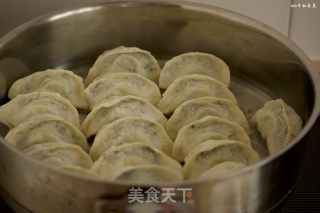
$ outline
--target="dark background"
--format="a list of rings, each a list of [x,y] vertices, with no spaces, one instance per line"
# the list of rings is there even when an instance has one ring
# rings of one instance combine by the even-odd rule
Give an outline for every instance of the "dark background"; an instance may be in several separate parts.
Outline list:
[[[306,158],[303,167],[302,173],[293,192],[284,203],[281,209],[277,212],[300,212],[298,213],[320,212],[320,139],[320,118],[318,117],[317,121],[310,133],[309,143],[308,145]]]

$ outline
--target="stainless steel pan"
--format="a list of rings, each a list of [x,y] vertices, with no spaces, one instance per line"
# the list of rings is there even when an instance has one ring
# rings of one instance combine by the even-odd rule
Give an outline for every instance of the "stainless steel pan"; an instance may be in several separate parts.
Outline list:
[[[319,76],[308,57],[288,39],[265,25],[246,17],[223,9],[192,3],[183,2],[110,1],[82,6],[49,14],[28,22],[9,33],[0,40],[0,87],[1,103],[7,102],[6,93],[13,81],[36,71],[52,68],[63,68],[72,70],[83,77],[98,55],[103,51],[120,45],[135,46],[151,51],[161,62],[178,54],[190,51],[197,51],[213,53],[227,62],[231,69],[232,75],[231,88],[236,95],[241,106],[249,116],[267,100],[281,97],[298,112],[304,120],[304,129],[285,149],[273,156],[266,156],[265,145],[257,135],[253,138],[254,146],[263,158],[260,162],[249,167],[214,178],[173,183],[164,183],[153,185],[157,190],[166,187],[192,188],[192,195],[183,203],[183,194],[177,191],[174,197],[177,203],[138,203],[132,204],[128,203],[128,189],[133,186],[129,183],[117,183],[98,180],[57,170],[38,163],[6,144],[4,140],[6,129],[1,127],[0,148],[0,186],[21,205],[33,212],[90,212],[127,211],[134,208],[151,212],[150,208],[159,208],[181,212],[262,212],[269,211],[275,206],[290,192],[298,176],[307,141],[307,134],[319,114],[320,104]],[[141,184],[145,189],[151,186]]]

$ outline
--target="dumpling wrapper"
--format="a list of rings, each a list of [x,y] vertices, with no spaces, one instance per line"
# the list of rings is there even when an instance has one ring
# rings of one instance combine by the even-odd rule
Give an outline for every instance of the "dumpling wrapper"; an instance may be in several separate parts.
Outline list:
[[[93,160],[95,160],[101,156],[101,154],[113,146],[118,146],[124,144],[132,143],[138,141],[142,143],[158,149],[164,152],[170,156],[173,142],[169,137],[161,124],[145,119],[138,117],[124,117],[126,118],[119,119],[103,126],[99,131],[95,137],[93,144],[90,150],[90,155]]]
[[[32,120],[22,123],[14,128],[10,129],[8,133],[5,138],[7,142],[15,147],[20,150],[23,150],[35,144],[46,143],[48,142],[59,141],[80,146],[84,151],[88,151],[88,146],[87,141],[85,137],[81,131],[76,127],[60,118],[53,116],[41,116],[36,119]]]
[[[182,174],[164,166],[154,165],[140,165],[136,166],[128,166],[121,170],[110,179],[109,178],[101,177],[108,180],[119,181],[124,181],[132,183],[152,183],[159,182],[176,181],[180,181],[183,179]]]
[[[226,162],[221,163],[214,166],[205,172],[200,175],[200,178],[206,178],[213,177],[218,175],[223,174],[236,170],[246,167],[247,165],[243,163],[230,161],[226,161]]]
[[[112,122],[118,119],[130,116],[140,117],[146,119],[156,122],[159,122],[164,127],[167,121],[167,120],[161,112],[146,100],[142,98],[131,96],[119,96],[108,99],[104,102],[94,108],[88,115],[83,123],[81,127],[81,131],[85,134],[87,138],[96,134],[104,125]]]
[[[33,158],[41,162],[53,167],[70,166],[77,166],[89,169],[92,165],[92,161],[88,154],[82,150],[83,149],[76,145],[63,143],[64,142],[53,142],[49,143],[36,144],[23,151],[28,155]]]
[[[10,128],[14,127],[25,121],[32,119],[32,117],[39,116],[43,114],[48,114],[56,116],[63,119],[77,127],[79,127],[79,116],[78,112],[72,104],[66,99],[56,93],[42,92],[32,92],[34,93],[21,94],[4,105],[0,106],[0,121]]]
[[[87,169],[77,166],[72,166],[68,165],[66,166],[61,166],[57,168],[64,170],[65,171],[66,171],[80,175],[87,176],[87,177],[91,177],[98,178],[97,174],[93,173],[91,170]]]
[[[237,123],[244,128],[244,130],[250,135],[250,128],[248,122],[246,118],[241,110],[235,103],[225,99],[210,97],[200,97],[202,98],[193,99],[185,102],[178,107],[176,109],[168,121],[166,127],[169,136],[173,139],[175,139],[179,130],[184,126],[192,122],[200,119],[206,116],[218,116]]]
[[[122,169],[129,166],[146,165],[153,165],[164,166],[171,169],[176,172],[181,173],[182,169],[181,165],[176,161],[167,156],[166,154],[157,149],[141,143],[137,142],[136,143],[124,144],[116,147],[112,147],[101,155],[98,160],[95,161],[91,169],[95,173],[104,178],[111,179]]]
[[[118,72],[133,73],[137,73],[157,83],[159,78],[159,75],[161,70],[159,65],[156,59],[147,51],[134,47],[127,47],[121,46],[116,48],[106,51],[99,56],[89,71],[88,75],[85,81],[85,85],[89,85],[93,81],[105,75],[112,73]]]
[[[210,139],[221,140],[226,140],[224,139],[232,140],[236,140],[241,142],[250,146],[250,139],[246,133],[241,126],[234,122],[225,119],[220,117],[212,116],[208,116],[199,120],[192,122],[184,127],[180,130],[176,139],[173,145],[173,158],[179,160],[177,161],[182,162],[189,152],[197,146],[205,141]]]
[[[231,101],[237,104],[237,101],[232,92],[222,83],[213,78],[207,76],[196,74],[190,74],[188,75],[184,75],[176,79],[168,88],[163,94],[161,99],[157,107],[165,114],[169,114],[173,112],[179,105],[189,100],[193,99],[207,96],[219,98],[223,98]]]
[[[210,77],[214,78],[229,87],[230,81],[230,71],[228,65],[224,61],[217,57],[211,54],[206,53],[194,52],[186,53],[174,57],[165,63],[164,67],[160,73],[159,84],[160,88],[164,89],[168,88],[171,83],[176,79],[181,76],[189,74],[199,74],[206,75]]]
[[[185,159],[185,164],[183,168],[184,178],[187,179],[192,179],[197,178],[214,166],[221,163],[228,161],[232,161],[242,163],[246,165],[249,165],[259,161],[259,157],[255,150],[248,145],[244,143],[238,141],[230,140],[207,140],[198,146],[189,153]]]
[[[289,106],[281,99],[276,100],[265,103],[264,107],[258,110],[255,114],[252,119],[253,124],[256,126],[262,138],[266,141],[268,149],[270,154],[274,154],[280,150],[290,142],[294,137],[298,135],[302,128],[303,122],[299,115]]]
[[[160,100],[161,96],[160,91],[158,87],[155,83],[148,79],[138,74],[134,73],[113,73],[101,78],[100,78],[92,82],[85,90],[86,95],[91,109],[102,102],[107,98],[114,96],[123,96],[130,95],[139,97],[147,99],[152,105],[157,105]]]
[[[8,96],[11,100],[20,94],[25,94],[33,92],[54,92],[59,94],[63,97],[67,99],[77,108],[82,109],[88,109],[88,103],[84,91],[83,79],[79,76],[75,74],[71,71],[65,70],[58,70],[48,69],[48,70],[37,72],[20,79],[14,82],[9,91]]]

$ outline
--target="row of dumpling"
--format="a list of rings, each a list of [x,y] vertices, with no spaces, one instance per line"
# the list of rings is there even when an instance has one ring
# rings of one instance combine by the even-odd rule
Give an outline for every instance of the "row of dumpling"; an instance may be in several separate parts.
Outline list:
[[[86,82],[88,88],[84,89],[81,78],[69,71],[59,70],[49,70],[33,74],[14,83],[9,92],[8,97],[16,99],[27,95],[20,95],[15,98],[19,94],[40,91],[55,92],[70,100],[73,105],[79,109],[86,109],[90,107],[91,111],[82,125],[81,130],[85,134],[80,141],[86,141],[84,137],[96,136],[90,151],[91,158],[95,161],[91,171],[106,179],[113,180],[117,179],[126,180],[181,180],[181,166],[174,160],[170,156],[181,162],[186,162],[183,171],[185,179],[210,176],[240,168],[257,161],[259,157],[251,147],[248,135],[250,131],[248,123],[238,106],[235,98],[228,88],[230,75],[227,65],[221,60],[212,55],[203,53],[188,53],[175,57],[167,62],[161,72],[158,64],[151,54],[137,48],[131,48],[119,47],[102,54],[90,70]],[[14,111],[4,110],[0,115],[8,114],[4,119],[8,126],[12,127],[21,120],[26,119],[32,123],[47,122],[40,114],[49,114],[57,116],[79,127],[79,117],[75,118],[54,108],[57,103],[49,99],[37,97],[36,104],[30,105],[24,113],[17,114],[18,118],[9,119]],[[53,127],[46,127],[41,136],[34,129],[26,131],[22,127],[16,131],[14,135],[20,135],[19,131],[29,132],[33,142],[24,142],[23,149],[30,153],[29,144],[40,144],[32,146],[43,151],[46,146],[52,150],[54,145],[45,145],[49,142],[62,141],[66,143],[73,143],[69,136],[63,140],[55,135],[56,140],[51,139],[45,140],[44,136],[51,128],[55,132]],[[159,80],[160,87],[166,90],[161,100],[160,92],[155,82]],[[54,104],[49,107],[38,106],[39,102]],[[163,113],[171,116],[168,122]],[[118,164],[109,159],[116,157]],[[7,141],[11,140],[12,136],[8,133]],[[36,113],[38,119],[33,119]],[[67,165],[63,167],[72,170]],[[18,101],[10,107],[17,105]],[[128,152],[132,154],[121,155]],[[69,111],[67,106],[64,111]]]
[[[29,93],[16,95],[12,100],[0,107],[0,121],[10,128],[5,138],[7,142],[19,150],[25,153],[35,159],[51,166],[82,174],[95,176],[89,170],[92,165],[92,161],[87,152],[88,148],[87,140],[84,135],[79,129],[79,115],[76,109],[71,102],[57,93],[47,92],[31,92]]]
[[[230,76],[229,68],[222,60],[212,55],[203,53],[186,53],[169,60],[161,71],[155,60],[150,54],[136,48],[129,48],[121,47],[106,52],[99,57],[94,65],[90,70],[86,81],[89,85],[86,90],[90,89],[91,105],[93,106],[101,100],[114,95],[132,95],[128,97],[112,98],[94,108],[83,124],[81,129],[86,133],[87,137],[97,134],[91,150],[91,155],[95,160],[112,144],[101,139],[105,132],[101,126],[124,116],[136,116],[161,123],[165,128],[172,140],[175,140],[172,150],[165,152],[182,163],[185,158],[184,178],[195,178],[214,167],[214,172],[210,172],[210,175],[226,170],[236,169],[241,165],[242,167],[257,161],[259,157],[251,147],[249,138],[246,134],[250,132],[248,123],[238,106],[235,98],[228,88]],[[162,89],[166,89],[161,99],[159,89],[150,81],[146,79],[137,83],[132,76],[146,77],[159,84]],[[118,143],[126,143],[134,141],[139,128],[132,127],[134,132],[129,134],[130,139],[121,139]],[[198,158],[209,151],[211,156],[197,162]],[[158,111],[160,110],[163,114],[172,115],[167,124],[165,117]],[[202,172],[196,168],[200,165],[208,165]],[[126,80],[120,77],[116,80],[115,76],[126,76]],[[121,128],[113,128],[123,132],[128,132]],[[148,99],[143,103],[138,97]],[[159,110],[155,109],[150,103],[156,106]],[[130,74],[130,71],[141,75]],[[143,54],[146,60],[141,60]],[[166,151],[161,146],[160,150]],[[144,138],[146,133],[141,134]]]
[[[179,163],[170,158],[159,149],[169,153],[172,143],[170,139],[166,134],[163,127],[159,123],[137,117],[128,117],[120,119],[105,126],[99,137],[98,141],[95,145],[98,149],[94,149],[92,156],[99,156],[99,152],[109,149],[95,163],[92,168],[92,160],[86,152],[88,151],[88,145],[85,137],[81,131],[75,126],[79,124],[79,118],[77,112],[69,102],[58,94],[45,92],[34,92],[29,94],[19,95],[8,103],[0,107],[1,122],[13,128],[11,128],[5,138],[8,143],[35,159],[41,162],[51,166],[78,173],[95,177],[102,177],[109,180],[137,180],[146,179],[150,181],[181,180],[181,167]],[[128,144],[124,144],[133,136],[137,142]],[[23,106],[22,110],[19,106]],[[121,128],[122,132],[118,130]]]
[[[229,122],[236,122],[248,133],[250,132],[248,124],[243,114],[237,105],[234,96],[228,89],[230,74],[227,65],[219,59],[211,55],[202,53],[189,53],[178,56],[167,62],[160,75],[160,69],[156,61],[148,52],[135,48],[120,47],[106,52],[100,56],[90,71],[86,81],[90,85],[85,91],[81,78],[69,71],[61,70],[49,70],[33,74],[14,83],[8,94],[9,98],[13,98],[20,94],[41,91],[55,92],[70,100],[73,105],[79,109],[89,109],[87,98],[91,108],[107,99],[109,100],[93,111],[82,127],[83,132],[88,136],[96,135],[99,130],[113,131],[120,128],[124,130],[133,123],[146,127],[146,122],[155,122],[157,126],[164,126],[170,137],[174,140],[173,153],[171,153],[172,142],[163,130],[159,128],[155,131],[159,137],[156,143],[150,143],[151,139],[145,131],[138,130],[133,133],[129,131],[127,135],[117,135],[99,134],[90,154],[95,160],[105,151],[113,146],[138,141],[160,150],[181,162],[185,159],[191,159],[190,154],[195,153],[193,149],[197,148],[199,153],[211,146],[215,149],[220,149],[222,139],[242,141],[250,145],[250,140],[239,127]],[[256,112],[253,121],[261,135],[266,141],[270,154],[277,152],[301,131],[302,120],[293,109],[281,100],[267,102],[263,109]],[[213,175],[242,167],[247,164],[229,160],[215,165],[209,164],[211,168],[201,176]],[[35,120],[32,115],[25,116],[29,113],[27,106],[26,113],[6,122],[7,126],[12,127],[21,120],[26,118]],[[59,110],[45,110],[37,105],[36,110],[39,121],[44,122],[40,115],[44,113],[56,115]],[[58,113],[60,117],[70,122],[79,127],[79,119],[71,116],[67,113],[63,116]],[[159,82],[160,87],[167,90],[159,103],[160,92],[152,81]],[[165,114],[173,114],[167,123],[165,118],[150,103],[156,106]],[[188,170],[194,167],[185,165],[185,177],[189,178]],[[119,119],[120,120],[107,128],[101,127]],[[213,139],[216,141],[204,142],[209,139]],[[154,170],[149,170],[150,174],[154,174]],[[92,124],[91,120],[100,121]],[[107,142],[102,142],[107,135]],[[13,113],[6,111],[3,115]],[[140,133],[138,137],[132,135]],[[135,108],[141,109],[138,113]],[[214,157],[219,155],[215,154],[210,156]],[[38,135],[37,132],[30,135]],[[35,139],[34,144],[39,143]],[[34,121],[30,124],[38,123]],[[107,118],[102,117],[106,114]],[[109,141],[118,141],[114,143]]]
[[[145,99],[133,96],[121,96],[109,99],[94,108],[89,114],[83,123],[81,129],[87,137],[95,136],[90,151],[90,155],[94,162],[92,170],[101,177],[108,180],[132,180],[139,181],[143,180],[154,181],[170,181],[182,179],[181,170],[181,165],[176,161],[170,158],[172,146],[172,141],[165,131],[164,126],[166,123],[166,119],[158,109],[157,109]]]
[[[162,152],[170,153],[172,142],[161,125],[165,125],[167,119],[156,108],[145,99],[132,96],[117,96],[111,95],[113,101],[104,103],[90,114],[82,126],[84,134],[79,129],[79,116],[75,106],[79,109],[86,109],[87,107],[84,87],[81,79],[70,71],[62,70],[48,70],[39,72],[16,81],[11,87],[8,95],[12,100],[0,108],[0,121],[11,128],[6,137],[7,142],[36,159],[52,166],[87,175],[95,176],[97,175],[110,180],[110,171],[106,169],[101,170],[99,164],[108,169],[108,162],[98,161],[91,170],[92,161],[87,153],[89,149],[85,135],[89,137],[96,134],[101,127],[103,129],[92,147],[91,156],[95,160],[110,147],[115,146],[125,150],[127,146],[118,146],[129,142],[136,142],[134,151],[141,149],[142,153],[137,152],[137,157],[144,153],[147,154],[142,159],[140,163],[132,158],[127,158],[123,171],[115,177],[116,171],[111,171],[112,179],[122,179],[127,173],[134,180],[136,175],[145,174],[140,177],[153,177],[152,180],[176,180],[181,180],[181,166]],[[160,153],[152,158],[142,145],[148,144],[153,154]],[[146,167],[139,165],[148,161],[148,154],[150,159],[160,158],[156,161],[150,162]],[[103,159],[115,153],[110,151],[104,154]],[[161,162],[162,157],[164,161],[163,165],[154,162]],[[103,120],[93,119],[96,115]],[[104,114],[104,110],[110,110],[108,114]],[[93,128],[86,129],[93,123]],[[123,131],[115,131],[121,127]],[[140,112],[135,109],[140,108]]]
[[[166,126],[166,130],[174,142],[172,154],[174,158],[180,162],[184,162],[183,171],[185,179],[189,179],[212,176],[241,168],[256,162],[259,160],[259,156],[251,146],[249,135],[250,129],[246,118],[238,106],[236,98],[229,89],[230,73],[228,66],[220,59],[211,54],[201,53],[187,53],[175,57],[165,63],[164,67],[160,73],[159,84],[161,88],[166,89],[157,107],[165,114],[170,115],[169,119]]]
[[[93,142],[90,151],[90,155],[94,162],[92,170],[101,177],[108,180],[131,180],[140,181],[144,180],[153,181],[167,181],[182,180],[182,167],[177,161],[171,158],[172,141],[165,131],[165,127],[167,120],[160,110],[155,107],[161,99],[160,90],[155,82],[159,76],[160,68],[156,60],[149,52],[136,48],[119,47],[112,50],[109,50],[100,55],[89,72],[85,82],[87,86],[85,90],[91,111],[82,124],[81,129],[87,138],[92,138]]]
[[[38,72],[24,78],[17,80],[10,89],[8,96],[16,100],[7,104],[7,107],[3,107],[3,112],[8,111],[7,116],[11,113],[12,106],[17,105],[19,98],[26,97],[26,95],[17,95],[37,91],[42,91],[58,93],[68,99],[79,109],[88,109],[87,99],[88,99],[92,110],[83,124],[81,128],[87,137],[97,134],[98,130],[103,129],[104,135],[101,134],[93,144],[91,154],[95,160],[110,147],[119,145],[130,142],[138,142],[155,148],[166,153],[170,153],[172,142],[161,125],[165,125],[166,119],[159,110],[154,107],[149,101],[153,101],[142,95],[139,99],[140,91],[147,93],[148,88],[151,84],[152,93],[157,92],[160,100],[160,92],[157,86],[152,82],[139,74],[129,73],[112,73],[105,78],[98,79],[88,86],[85,91],[81,78],[69,71],[63,70],[45,70],[47,71]],[[163,172],[163,180],[181,180],[181,169],[170,170],[170,166],[151,164],[147,169],[140,167],[138,162],[132,161],[129,168],[128,162],[126,168],[131,170],[131,174],[137,170],[159,178]],[[30,104],[27,110],[22,114],[16,114],[19,119],[37,120],[42,119],[40,114],[59,114],[65,112],[61,117],[73,123],[74,125],[79,126],[79,117],[75,118],[70,115],[66,107],[59,109],[47,107],[44,111],[43,106],[32,109],[36,104]],[[24,151],[31,144],[42,144],[34,147],[44,147],[46,142],[50,142],[51,138],[44,135],[49,134],[54,135],[55,131],[47,126],[45,131],[25,131],[30,137],[31,143],[24,142]],[[106,124],[110,124],[109,132],[119,128],[126,128],[121,136],[119,133],[111,135],[107,132],[108,128],[102,128]],[[48,103],[59,106],[54,101],[39,97],[34,97],[36,103]],[[109,179],[111,178],[99,169],[95,166],[91,169],[104,178]],[[116,83],[108,89],[98,90],[97,81],[101,86]],[[71,143],[69,136],[62,141]],[[33,119],[33,113],[37,113],[37,119]],[[129,129],[133,123],[135,131]],[[148,86],[140,88],[144,82]],[[105,116],[106,109],[110,114]],[[33,137],[39,133],[41,137]],[[9,119],[9,115],[2,120]],[[137,166],[136,170],[130,167]],[[146,55],[152,59],[152,55]],[[143,55],[148,52],[142,51]],[[57,138],[64,135],[54,136]],[[117,136],[120,141],[116,142]],[[136,96],[126,96],[131,94]],[[141,111],[136,111],[137,107]],[[10,126],[10,121],[6,123]],[[8,142],[11,137],[7,137]],[[118,178],[113,176],[113,180]],[[92,85],[97,86],[93,89]],[[95,105],[99,106],[93,109]],[[136,131],[141,134],[137,135]],[[72,114],[75,110],[71,110]],[[147,162],[147,158],[146,160],[141,162]],[[118,120],[118,122],[112,122]]]
[[[238,124],[250,135],[250,129],[247,121],[241,110],[236,105],[236,100],[232,93],[228,90],[230,75],[228,66],[220,59],[212,55],[201,53],[188,53],[175,57],[166,63],[160,75],[159,84],[161,88],[167,89],[157,107],[164,113],[169,114],[174,113],[168,121],[166,130],[171,137],[175,140],[173,148],[173,156],[177,159],[181,161],[192,148],[199,144],[207,138],[212,138],[219,139],[231,134],[230,131],[225,131],[223,136],[218,134],[223,130],[218,130],[220,121],[211,126],[214,130],[205,125],[218,118],[214,118],[200,119],[206,116],[218,116]],[[252,120],[252,124],[256,127],[262,138],[265,140],[269,154],[273,154],[279,151],[291,141],[294,137],[298,135],[302,128],[303,122],[301,118],[292,107],[288,105],[281,99],[267,101],[264,106],[255,113]],[[244,142],[250,146],[250,140],[238,126],[238,131],[242,136],[231,133],[232,136],[227,138]],[[216,166],[222,171],[227,164],[222,164],[224,167]],[[193,130],[201,126],[202,130]],[[232,168],[229,162],[227,167]],[[186,157],[186,160],[191,158]]]
[[[175,108],[186,101],[201,96],[208,96],[226,99],[236,104],[236,100],[231,92],[227,88],[230,81],[230,74],[228,66],[220,59],[210,54],[200,53],[186,53],[173,58],[167,62],[161,71],[156,61],[148,52],[135,48],[130,48],[120,47],[112,50],[107,51],[98,58],[94,66],[92,67],[86,80],[86,84],[90,83],[96,78],[100,78],[108,74],[116,72],[125,73],[138,73],[147,78],[157,83],[161,89],[167,89],[161,100],[157,105],[160,110],[166,114],[172,114]],[[267,142],[269,153],[272,154],[279,150],[291,140],[296,135],[300,132],[302,125],[302,120],[296,112],[282,100],[268,102],[262,111],[278,110],[283,111],[278,120],[273,114],[269,120],[273,120],[271,126],[266,128],[266,126],[260,117],[266,117],[261,115],[261,109],[253,119],[253,124],[257,126],[262,137]],[[168,134],[175,140],[177,132],[185,123],[181,123],[174,121],[178,119],[175,114],[174,119],[169,119],[167,127]],[[232,118],[224,112],[223,117],[236,122],[242,126],[249,134],[249,127],[241,112],[234,112],[238,115]],[[208,102],[215,102],[215,108],[218,108],[217,100],[208,98],[196,101],[197,106],[208,106]],[[151,91],[155,91],[153,96],[158,98],[152,98],[149,94],[149,100],[154,104],[158,102],[159,93],[155,90],[149,89]],[[283,131],[283,140],[277,140],[278,137],[277,128],[288,129]],[[133,93],[135,96],[148,97],[143,91]],[[178,109],[176,114],[180,114],[188,104],[185,104]],[[219,113],[213,113],[213,115],[222,114],[221,109]],[[227,100],[221,100],[225,104]],[[189,103],[189,107],[194,104]],[[212,109],[208,111],[218,111]],[[204,109],[201,110],[203,115]],[[188,92],[183,91],[188,89]],[[268,140],[267,135],[270,135]],[[224,106],[228,108],[231,106]],[[207,78],[212,77],[213,79]]]

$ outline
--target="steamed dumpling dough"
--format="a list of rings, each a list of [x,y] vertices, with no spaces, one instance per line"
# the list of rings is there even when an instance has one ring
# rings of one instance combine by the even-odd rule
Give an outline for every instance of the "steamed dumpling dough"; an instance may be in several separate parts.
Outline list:
[[[101,155],[99,159],[95,161],[91,169],[95,173],[104,178],[109,179],[113,179],[116,174],[122,169],[126,167],[141,165],[154,165],[165,166],[181,174],[182,169],[181,165],[176,161],[172,159],[162,152],[161,151],[144,144],[137,142],[138,143],[124,144],[116,147],[112,147]]]
[[[174,80],[183,75],[190,74],[201,74],[209,76],[216,79],[221,82],[227,86],[229,86],[230,80],[230,72],[229,68],[225,62],[219,58],[211,54],[195,52],[190,52],[177,56],[166,62],[160,74],[159,82],[160,88],[166,89]]]
[[[178,107],[168,121],[166,127],[167,132],[172,139],[175,139],[179,130],[184,126],[192,122],[200,119],[206,116],[218,116],[237,123],[244,128],[244,129],[249,135],[250,131],[250,128],[247,120],[243,113],[240,109],[235,103],[225,99],[210,97],[200,97],[202,98],[193,99],[185,102]]]
[[[98,57],[91,69],[90,69],[87,77],[84,84],[88,85],[94,80],[103,76],[107,74],[118,72],[133,73],[137,73],[155,82],[158,82],[159,76],[161,70],[155,58],[147,51],[134,47],[127,47],[122,46],[106,51]]]
[[[92,161],[88,154],[82,150],[79,146],[71,144],[67,144],[62,142],[54,142],[50,143],[46,143],[38,144],[32,146],[25,150],[25,153],[35,159],[41,162],[54,167],[59,167],[68,165],[73,166],[77,166],[89,169],[92,165]]]
[[[237,103],[236,99],[230,90],[222,83],[213,78],[207,76],[196,74],[192,74],[188,75],[184,75],[176,79],[168,88],[163,94],[162,98],[159,103],[158,107],[163,113],[168,114],[174,111],[178,106],[186,101],[197,98],[208,96],[227,99],[233,102]]]
[[[155,83],[144,77],[138,74],[134,73],[113,73],[92,82],[85,90],[86,95],[91,109],[100,103],[105,99],[109,97],[116,96],[120,96],[131,95],[144,98],[148,100],[151,104],[156,105],[159,101],[161,97],[160,91],[158,87]]]
[[[95,138],[92,146],[90,150],[90,155],[94,161],[95,160],[100,157],[101,154],[113,146],[118,146],[127,143],[132,143],[138,141],[142,143],[158,149],[164,152],[169,155],[171,154],[172,142],[164,129],[159,123],[155,122],[145,119],[137,117],[126,117],[121,119],[114,121],[109,124],[107,124],[100,129]]]
[[[18,80],[14,82],[9,91],[8,96],[10,99],[14,98],[19,94],[24,94],[34,92],[54,92],[59,93],[63,97],[69,100],[76,108],[83,109],[87,109],[88,105],[84,91],[83,79],[79,76],[75,74],[71,71],[63,70],[55,70],[50,69],[43,71],[34,73]]]
[[[184,127],[180,130],[176,139],[173,146],[173,157],[179,161],[182,162],[186,155],[194,148],[205,141],[209,139],[223,139],[236,140],[241,142],[250,146],[250,139],[241,126],[234,122],[226,120],[226,119],[214,116],[208,116],[199,120],[192,122]]]
[[[273,154],[280,150],[291,141],[294,137],[298,135],[301,130],[303,122],[297,113],[281,99],[276,100],[267,102],[262,109],[259,109],[254,115],[252,120],[254,125],[256,125],[258,130],[262,137],[267,143],[267,146],[270,154]]]
[[[247,165],[246,164],[238,162],[231,161],[228,161],[221,163],[214,166],[205,172],[200,175],[200,179],[201,178],[207,177],[206,178],[215,176],[226,173],[243,168]]]
[[[189,153],[185,159],[185,164],[183,170],[185,180],[186,179],[191,179],[196,178],[200,176],[214,166],[223,162],[230,161],[238,162],[247,165],[253,164],[259,160],[258,154],[248,145],[244,143],[238,141],[230,140],[208,140],[198,146]]]
[[[81,131],[77,128],[71,124],[57,117],[51,116],[45,116],[32,120],[22,123],[16,127],[11,129],[5,137],[6,141],[20,150],[23,150],[35,144],[44,143],[55,141],[59,141],[76,145],[79,145],[83,150],[88,151],[88,145],[85,137]]]
[[[25,121],[32,119],[32,117],[39,116],[47,114],[54,115],[65,120],[65,121],[69,122],[79,128],[79,115],[77,111],[73,105],[66,99],[56,93],[42,92],[32,92],[34,93],[22,94],[18,95],[18,96],[0,107],[0,121],[6,125],[10,128],[14,127]]]
[[[134,182],[148,183],[157,182],[177,181],[181,181],[183,178],[181,174],[181,173],[174,171],[173,170],[163,166],[155,165],[140,165],[138,166],[133,166],[124,168],[124,169],[112,178],[112,180],[123,181],[127,181],[131,183]]]
[[[131,96],[119,96],[108,99],[104,102],[94,108],[88,115],[83,123],[81,127],[82,132],[86,135],[87,138],[91,136],[96,134],[101,127],[106,124],[121,118],[130,116],[134,116],[139,117],[150,120],[155,122],[159,122],[163,126],[165,126],[167,120],[161,112],[146,100],[142,98]]]
[[[58,168],[72,173],[74,173],[80,175],[91,177],[98,178],[97,174],[93,173],[91,170],[87,169],[77,166],[72,166],[69,165],[65,166],[61,166]]]

